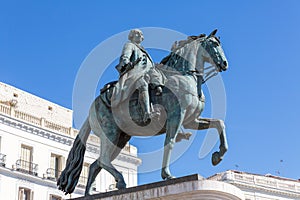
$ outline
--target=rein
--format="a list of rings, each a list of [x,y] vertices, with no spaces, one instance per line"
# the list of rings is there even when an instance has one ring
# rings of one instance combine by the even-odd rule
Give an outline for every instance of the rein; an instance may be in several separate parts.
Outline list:
[[[217,75],[218,73],[217,69],[214,66],[210,65],[212,66],[205,67],[203,71],[205,72],[202,74],[197,70],[191,70],[186,73],[193,75],[194,75],[198,77],[203,77],[202,84],[203,84],[213,77]]]
[[[164,72],[169,73],[185,75],[190,75],[199,77],[203,77],[202,84],[203,84],[213,77],[217,75],[218,73],[218,72],[214,65],[213,67],[211,64],[211,66],[205,67],[203,71],[204,71],[204,73],[200,73],[198,70],[194,70],[182,71],[174,70],[174,68],[168,67],[162,67],[156,66],[156,68],[160,70],[164,73]],[[169,68],[171,69],[168,69]]]
[[[174,68],[167,66],[163,61],[163,66],[165,67],[159,67],[159,69],[165,72],[170,73],[185,75],[189,75],[198,77],[202,77],[202,84],[203,84],[213,77],[217,75],[219,71],[216,66],[210,65],[212,66],[205,67],[199,71],[197,69],[193,70],[177,70]],[[201,46],[210,54],[212,54],[212,52],[210,52],[210,49],[207,49],[208,43],[205,38],[206,37],[200,37],[201,41],[200,42]],[[180,47],[177,47],[173,50],[177,50],[185,46],[185,44]],[[173,56],[171,55],[170,55],[163,59],[169,59]],[[189,42],[185,43],[188,44]]]

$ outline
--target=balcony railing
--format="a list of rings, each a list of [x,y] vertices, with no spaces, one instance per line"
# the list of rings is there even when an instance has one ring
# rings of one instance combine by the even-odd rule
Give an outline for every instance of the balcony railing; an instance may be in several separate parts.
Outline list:
[[[0,166],[1,166],[5,167],[6,160],[6,156],[7,155],[0,153]]]
[[[47,120],[43,118],[34,116],[29,113],[23,112],[18,110],[14,107],[9,105],[9,102],[5,102],[6,104],[5,103],[0,101],[0,113],[13,117],[14,117],[23,121],[25,121],[35,125],[39,126],[55,131],[69,135],[74,136],[76,136],[76,132],[77,134],[78,130],[74,129],[71,127],[67,127]]]
[[[48,179],[56,181],[60,175],[61,173],[61,171],[51,168],[49,168],[46,170],[47,178]]]
[[[38,165],[34,163],[19,159],[19,160],[16,161],[16,170],[21,172],[26,173],[28,174],[37,176],[38,175],[37,171],[38,169]]]

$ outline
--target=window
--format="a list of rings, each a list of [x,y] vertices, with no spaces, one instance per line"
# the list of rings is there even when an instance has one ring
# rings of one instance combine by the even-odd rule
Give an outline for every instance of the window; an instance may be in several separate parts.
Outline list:
[[[2,154],[1,151],[1,135],[0,138],[0,166],[4,166],[5,168],[6,156],[7,155]]]
[[[85,186],[87,182],[87,179],[89,171],[89,166],[91,166],[87,163],[84,163],[80,177],[79,182],[79,186]]]
[[[21,159],[20,166],[21,168],[25,170],[32,171],[33,166],[32,165],[32,159],[33,155],[32,157],[33,148],[29,146],[23,145],[22,143],[21,148],[21,156],[20,161]]]
[[[22,188],[19,188],[19,191],[18,200],[33,200],[33,191],[29,190],[31,189],[24,188],[20,187]]]
[[[50,196],[49,200],[62,200],[62,197],[54,195],[50,195]]]
[[[22,143],[21,148],[21,152],[20,159],[16,161],[16,170],[20,171],[24,173],[26,173],[37,176],[38,175],[37,171],[38,167],[38,165],[33,163],[32,161],[33,159],[33,148],[29,146],[23,145]]]
[[[27,161],[28,162],[32,162],[32,147],[27,146],[22,144],[21,147],[21,160]]]
[[[59,155],[53,154],[51,154],[50,163],[50,167],[47,171],[47,173],[49,178],[55,178],[57,179],[60,175],[61,172],[63,168],[64,161],[64,157]]]

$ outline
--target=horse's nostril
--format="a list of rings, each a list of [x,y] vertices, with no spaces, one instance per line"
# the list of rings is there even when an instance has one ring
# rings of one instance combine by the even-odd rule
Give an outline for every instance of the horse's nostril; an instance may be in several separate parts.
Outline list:
[[[223,61],[223,66],[227,67],[225,66],[227,66],[227,61]]]

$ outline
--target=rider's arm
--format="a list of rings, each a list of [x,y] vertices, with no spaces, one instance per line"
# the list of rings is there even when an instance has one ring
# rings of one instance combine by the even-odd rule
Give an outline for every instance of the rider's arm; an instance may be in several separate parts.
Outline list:
[[[122,54],[120,58],[120,66],[124,66],[131,62],[131,60],[130,59],[134,50],[134,45],[131,43],[126,43],[124,46],[123,51],[122,49]]]

